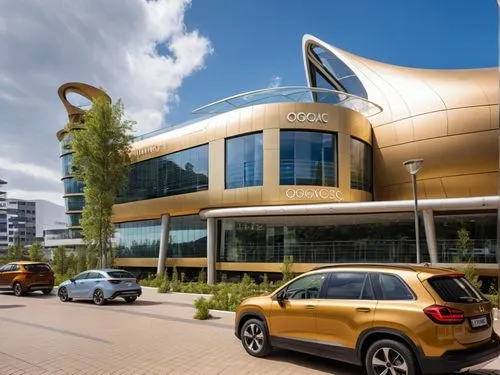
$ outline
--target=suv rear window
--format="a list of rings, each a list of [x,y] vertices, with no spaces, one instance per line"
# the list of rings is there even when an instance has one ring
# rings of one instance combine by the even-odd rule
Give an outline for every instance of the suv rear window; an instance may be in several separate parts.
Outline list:
[[[52,271],[50,267],[46,264],[26,264],[22,266],[29,272],[47,272]]]
[[[436,277],[428,280],[429,283],[435,291],[436,291],[443,301],[454,303],[472,303],[487,300],[465,277]]]
[[[106,273],[112,278],[120,279],[127,278],[136,278],[132,274],[126,271],[110,271]]]

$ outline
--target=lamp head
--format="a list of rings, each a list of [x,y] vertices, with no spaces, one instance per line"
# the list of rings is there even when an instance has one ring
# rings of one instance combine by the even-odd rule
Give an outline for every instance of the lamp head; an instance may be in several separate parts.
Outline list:
[[[423,159],[409,159],[411,160],[404,161],[403,164],[410,174],[414,175],[417,174],[422,167],[423,161]]]

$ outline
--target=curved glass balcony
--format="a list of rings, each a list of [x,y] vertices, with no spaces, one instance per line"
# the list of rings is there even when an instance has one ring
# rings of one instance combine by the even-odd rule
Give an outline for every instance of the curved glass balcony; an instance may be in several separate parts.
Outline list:
[[[376,104],[366,99],[341,91],[320,88],[302,87],[286,87],[268,88],[240,94],[220,100],[196,109],[191,113],[196,114],[221,114],[233,110],[261,104],[282,103],[322,103],[340,106],[351,109],[360,113],[366,117],[372,116],[382,112],[382,108]]]

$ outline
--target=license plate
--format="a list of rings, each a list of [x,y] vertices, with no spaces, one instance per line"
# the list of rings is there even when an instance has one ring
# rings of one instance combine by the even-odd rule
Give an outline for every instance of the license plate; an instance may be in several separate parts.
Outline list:
[[[486,317],[481,317],[479,318],[470,319],[472,328],[477,328],[489,325]]]
[[[130,283],[125,284],[128,286],[132,286],[132,285],[131,281]]]

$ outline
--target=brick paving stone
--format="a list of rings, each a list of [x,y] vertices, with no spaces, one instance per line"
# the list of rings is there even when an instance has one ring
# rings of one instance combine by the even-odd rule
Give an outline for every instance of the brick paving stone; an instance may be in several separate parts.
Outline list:
[[[56,375],[109,374],[118,375],[159,374],[236,375],[251,374],[308,375],[312,374],[357,375],[362,373],[361,369],[329,360],[307,355],[278,350],[265,359],[253,358],[247,354],[233,332],[234,314],[218,312],[212,313],[217,319],[202,322],[193,320],[194,311],[192,304],[197,296],[177,294],[158,294],[155,289],[144,288],[144,294],[132,305],[119,301],[113,301],[103,306],[96,306],[88,302],[61,303],[55,296],[44,296],[38,293],[20,299],[8,293],[0,294],[0,374]],[[498,361],[476,375],[500,375],[500,361]],[[2,305],[22,305],[16,308],[2,309]]]

